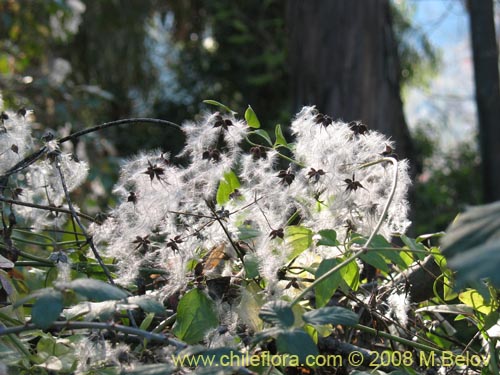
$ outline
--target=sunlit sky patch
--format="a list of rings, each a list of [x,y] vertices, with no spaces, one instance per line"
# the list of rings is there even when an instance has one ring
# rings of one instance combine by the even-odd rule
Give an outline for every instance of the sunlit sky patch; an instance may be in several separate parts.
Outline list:
[[[415,7],[415,23],[427,36],[433,45],[441,49],[442,63],[438,73],[428,89],[416,88],[410,89],[406,97],[405,108],[408,122],[412,128],[419,124],[431,122],[436,133],[443,140],[444,146],[451,147],[459,141],[468,139],[472,140],[477,127],[476,111],[474,97],[474,89],[472,55],[470,44],[468,15],[461,0],[414,0],[409,2]]]

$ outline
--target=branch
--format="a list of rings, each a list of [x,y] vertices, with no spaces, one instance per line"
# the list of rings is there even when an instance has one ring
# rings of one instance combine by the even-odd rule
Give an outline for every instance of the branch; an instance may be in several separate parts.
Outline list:
[[[67,321],[65,322],[54,322],[51,326],[52,329],[62,329],[60,330],[69,329],[69,330],[76,329],[87,329],[106,330],[122,332],[128,334],[142,337],[148,340],[175,346],[176,348],[181,349],[186,348],[188,345],[180,341],[168,337],[162,334],[154,333],[136,328],[121,325],[112,323],[98,322],[73,322]],[[8,328],[0,326],[0,336],[12,334],[18,334],[24,332],[39,329],[32,323],[28,323],[28,324],[21,326],[8,327]]]
[[[80,228],[96,259],[99,264],[103,270],[111,285],[115,285],[111,274],[106,266],[93,242],[92,237],[88,235],[86,229],[81,222],[72,204],[67,187],[63,173],[61,169],[60,158],[58,157],[55,163],[56,168],[59,174],[66,199],[69,209],[73,217],[77,224]]]
[[[107,128],[124,124],[139,123],[149,123],[172,126],[180,130],[181,126],[173,122],[165,120],[149,118],[133,118],[129,119],[124,119],[105,123],[73,133],[58,140],[59,144],[72,140],[84,135]],[[19,172],[32,164],[49,151],[45,145],[41,149],[29,155],[12,167],[1,176],[0,177],[0,185],[6,186],[8,177],[13,174]]]
[[[12,204],[29,207],[39,209],[55,212],[65,213],[71,215],[74,213],[68,209],[51,206],[43,205],[15,200],[5,198],[0,195],[0,201]],[[87,220],[97,223],[96,219],[87,214],[75,211],[76,215]]]
[[[107,128],[124,124],[139,123],[150,123],[163,125],[167,125],[176,128],[180,130],[181,126],[173,122],[165,120],[149,118],[132,118],[130,119],[124,119],[105,123],[89,128],[78,131],[67,136],[59,139],[58,142],[60,144],[77,138],[81,136]]]

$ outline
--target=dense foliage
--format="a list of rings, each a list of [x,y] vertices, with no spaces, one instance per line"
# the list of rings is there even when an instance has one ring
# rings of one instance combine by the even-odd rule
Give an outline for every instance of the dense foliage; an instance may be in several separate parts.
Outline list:
[[[228,372],[286,373],[305,366],[310,371],[350,372],[359,367],[384,373],[395,371],[418,373],[432,367],[444,371],[460,369],[496,371],[497,299],[494,267],[479,267],[495,249],[498,230],[498,207],[473,210],[445,236],[444,253],[459,271],[457,281],[461,289],[472,283],[476,289],[453,290],[453,276],[438,248],[429,243],[436,234],[411,239],[403,234],[408,226],[406,193],[409,183],[406,160],[398,160],[393,143],[361,123],[339,123],[307,106],[291,122],[295,142],[289,144],[278,125],[272,135],[261,129],[258,117],[250,106],[241,120],[235,112],[215,101],[206,101],[219,107],[219,112],[205,114],[196,122],[187,121],[181,126],[164,120],[144,119],[112,122],[59,138],[48,133],[40,142],[31,138],[30,111],[3,111],[0,139],[2,186],[1,307],[1,361],[15,373],[108,374],[120,373]],[[124,163],[115,191],[120,201],[107,213],[94,218],[75,205],[70,196],[87,177],[88,165],[64,150],[67,142],[111,126],[141,121],[171,127],[185,134],[186,145],[178,156],[158,151],[145,152]],[[439,269],[427,286],[433,297],[419,301],[412,299],[411,273],[430,260]],[[477,231],[477,219],[493,224],[485,231]],[[404,243],[401,247],[390,242],[395,235]],[[442,314],[458,315],[457,321],[445,319]],[[324,362],[327,353],[337,362]],[[493,284],[479,281],[490,276]],[[352,353],[362,353],[355,363]]]

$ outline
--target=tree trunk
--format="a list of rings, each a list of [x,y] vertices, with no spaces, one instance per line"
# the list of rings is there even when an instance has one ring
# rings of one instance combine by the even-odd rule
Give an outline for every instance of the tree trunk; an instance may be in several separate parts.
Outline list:
[[[376,129],[389,136],[396,142],[398,155],[415,161],[409,130],[405,121],[400,93],[400,72],[397,46],[393,33],[390,9],[388,0],[353,1],[349,0],[289,0],[287,18],[290,37],[290,55],[293,103],[296,110],[305,105],[315,104],[320,111],[345,121],[360,120],[371,129]]]
[[[483,190],[485,203],[500,200],[500,94],[498,60],[498,50],[496,39],[492,0],[469,0],[468,5],[470,16],[470,24],[473,53],[477,108],[478,112],[483,181]]]

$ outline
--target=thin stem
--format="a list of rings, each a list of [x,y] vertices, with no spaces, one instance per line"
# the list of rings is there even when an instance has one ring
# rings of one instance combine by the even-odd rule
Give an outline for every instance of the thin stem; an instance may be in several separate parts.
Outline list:
[[[128,119],[124,119],[105,123],[89,128],[78,131],[67,136],[59,139],[58,142],[60,144],[77,138],[81,136],[107,128],[124,124],[139,123],[151,123],[155,124],[166,125],[177,128],[177,129],[181,129],[181,126],[173,122],[165,120],[149,118],[132,118]]]
[[[358,258],[361,255],[367,251],[370,244],[382,225],[394,196],[397,187],[398,169],[398,164],[396,159],[392,158],[385,158],[363,165],[362,167],[373,165],[383,162],[391,162],[394,167],[394,173],[391,190],[381,215],[375,227],[363,246],[342,262],[334,267],[317,279],[300,293],[291,303],[292,306],[296,304],[316,286],[346,265]]]
[[[0,196],[0,200],[7,203],[12,204],[29,207],[39,209],[55,212],[65,213],[71,215],[74,213],[68,209],[51,206],[46,205],[42,205],[10,199]],[[96,222],[96,220],[91,216],[87,214],[75,211],[76,215],[89,221]]]
[[[17,237],[12,236],[11,238],[16,241],[28,244],[43,246],[52,246],[52,247],[56,246],[73,245],[80,246],[80,240],[78,243],[75,241],[66,241],[47,243],[45,242],[35,241],[23,238]]]
[[[27,261],[18,261],[15,263],[15,267],[56,267],[56,263],[46,259],[40,258],[35,257],[30,255],[29,256],[23,255],[21,256],[28,259],[33,258],[38,258]],[[76,263],[69,263],[72,269],[80,270],[84,270],[93,266],[93,265],[100,266],[98,263],[78,262]],[[139,272],[146,274],[168,274],[168,271],[162,269],[148,268],[139,267]],[[106,266],[109,270],[114,271],[118,269],[118,266],[114,264],[106,264]]]
[[[67,187],[64,175],[62,171],[60,163],[60,159],[58,158],[55,163],[56,168],[58,171],[61,181],[63,189],[69,209],[77,224],[81,228],[82,233],[85,237],[87,242],[90,246],[95,257],[97,261],[103,270],[111,285],[115,285],[111,274],[106,266],[93,242],[92,237],[90,237],[86,231],[86,229],[81,222],[72,204]]]
[[[359,324],[357,324],[352,327],[371,334],[375,336],[386,338],[396,342],[428,352],[434,352],[442,355],[444,351],[441,349],[424,344],[416,342],[396,336],[390,334],[386,332],[377,330],[376,329]]]
[[[8,177],[13,174],[18,172],[26,168],[35,162],[43,156],[47,151],[47,147],[44,147],[28,156],[16,164],[7,171],[0,177],[0,181],[2,181],[2,185],[5,186],[7,185]]]
[[[175,339],[170,338],[162,334],[147,331],[136,328],[111,323],[101,322],[69,322],[54,322],[51,327],[53,329],[66,329],[70,330],[77,329],[91,329],[115,331],[142,337],[148,340],[172,345],[180,349],[186,348],[187,344]],[[24,332],[38,329],[34,324],[30,323],[22,326],[6,327],[0,327],[0,336],[14,334],[18,334]]]
[[[177,315],[177,313],[175,313],[173,314],[158,324],[159,325],[155,327],[152,332],[154,333],[158,333],[160,332],[166,327],[170,325],[175,322]]]
[[[489,341],[489,357],[490,361],[489,362],[489,366],[492,372],[492,373],[497,374],[499,373],[499,368],[497,358],[497,352],[496,347],[497,339],[495,338],[490,338]]]

